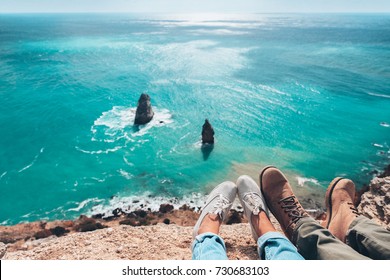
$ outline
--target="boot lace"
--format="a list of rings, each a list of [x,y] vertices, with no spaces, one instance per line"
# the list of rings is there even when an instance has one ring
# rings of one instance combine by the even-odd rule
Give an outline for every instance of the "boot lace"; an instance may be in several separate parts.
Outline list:
[[[300,210],[301,207],[297,205],[298,201],[296,200],[295,196],[290,196],[280,200],[279,203],[286,213],[288,213],[288,216],[291,217],[293,222],[296,223],[299,219],[303,217],[303,214]]]
[[[223,216],[225,211],[230,207],[231,207],[232,203],[226,198],[221,194],[217,197],[217,200],[214,206],[209,212],[210,214],[214,214],[218,215],[223,221]]]
[[[346,203],[351,206],[349,207],[352,211],[352,213],[353,213],[357,216],[361,215],[360,214],[356,208],[355,207],[353,203],[351,202]]]
[[[258,194],[254,193],[247,193],[243,198],[244,202],[245,200],[253,210],[252,211],[253,215],[258,215],[261,211],[262,209],[261,204],[262,206],[262,202]]]

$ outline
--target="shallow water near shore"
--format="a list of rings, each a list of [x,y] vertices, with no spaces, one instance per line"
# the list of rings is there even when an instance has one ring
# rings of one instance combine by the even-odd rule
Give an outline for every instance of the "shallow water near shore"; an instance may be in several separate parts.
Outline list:
[[[336,176],[348,176],[360,186],[371,178],[373,170],[380,170],[389,163],[390,109],[390,15],[141,15],[108,14],[4,15],[0,19],[0,224],[6,225],[41,219],[70,219],[84,213],[104,212],[117,207],[156,207],[165,200],[201,206],[204,194],[221,181],[232,180],[245,170],[255,175],[256,168],[269,164],[276,165],[288,174],[303,193],[324,193],[328,183]],[[151,97],[156,114],[153,122],[139,128],[132,126],[136,103],[141,92],[147,92]],[[214,148],[206,161],[200,149],[200,132],[205,118],[209,119],[217,134]]]

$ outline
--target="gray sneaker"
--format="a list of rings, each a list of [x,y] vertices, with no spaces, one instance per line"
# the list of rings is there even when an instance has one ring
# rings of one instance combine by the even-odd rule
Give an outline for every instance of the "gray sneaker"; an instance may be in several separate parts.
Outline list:
[[[259,215],[260,211],[264,211],[269,218],[269,210],[262,194],[259,187],[253,179],[246,175],[244,175],[239,177],[237,181],[238,195],[240,201],[243,207],[246,218],[247,218],[251,228],[253,238],[257,241],[259,237],[256,233],[251,220],[252,215]]]
[[[222,222],[226,219],[228,213],[235,199],[237,193],[237,189],[236,185],[232,182],[226,181],[215,187],[209,195],[206,204],[203,208],[200,216],[195,226],[193,232],[193,239],[198,235],[198,231],[201,224],[204,218],[208,214],[215,214],[219,216]]]

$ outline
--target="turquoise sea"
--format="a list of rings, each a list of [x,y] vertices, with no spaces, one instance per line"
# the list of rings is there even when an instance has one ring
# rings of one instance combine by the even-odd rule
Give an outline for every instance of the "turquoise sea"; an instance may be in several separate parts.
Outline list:
[[[386,14],[258,14],[246,15],[196,14],[170,15],[152,14],[0,14],[0,224],[5,225],[41,219],[70,219],[79,215],[110,211],[118,206],[129,210],[138,207],[155,209],[163,201],[173,200],[178,206],[185,201],[200,205],[206,193],[216,184],[226,179],[235,180],[236,173],[248,166],[274,164],[289,174],[299,188],[316,188],[323,193],[332,177],[342,175],[354,179],[358,186],[370,180],[373,170],[381,170],[390,160],[390,15]],[[132,125],[138,97],[143,92],[150,94],[156,115],[152,123],[138,129]],[[200,149],[201,127],[206,117],[210,120],[216,132],[216,145],[206,161]]]

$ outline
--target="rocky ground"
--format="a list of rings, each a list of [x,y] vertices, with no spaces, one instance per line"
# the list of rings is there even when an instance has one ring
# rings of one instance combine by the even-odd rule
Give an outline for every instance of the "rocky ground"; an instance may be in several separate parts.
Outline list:
[[[98,215],[90,218],[83,216],[74,221],[37,222],[6,227],[0,227],[0,259],[7,259],[146,259],[191,259],[192,228],[198,218],[198,213],[184,205],[178,210],[174,210],[170,204],[162,204],[158,212],[137,211],[127,214],[118,209],[113,212],[114,216],[104,219]],[[221,235],[226,242],[228,257],[232,259],[257,259],[256,245],[251,236],[249,226],[242,214],[232,209],[226,225],[221,227]],[[390,178],[389,174],[383,174],[372,181],[360,198],[359,211],[390,230]],[[276,229],[281,230],[275,219],[271,217]]]
[[[192,229],[199,215],[193,211],[188,209],[183,209],[162,213],[138,213],[142,218],[134,218],[135,213],[106,220],[83,217],[75,221],[59,221],[47,223],[38,222],[10,227],[4,227],[0,235],[0,239],[9,244],[0,243],[0,256],[4,259],[39,259],[43,260],[50,259],[130,259],[134,260],[145,259],[191,259]],[[252,237],[249,227],[241,213],[232,210],[228,221],[229,225],[222,225],[221,234],[225,241],[230,259],[257,259],[256,244]],[[272,216],[272,221],[277,225],[276,221]],[[153,224],[146,226],[140,224]],[[7,252],[4,254],[7,246]]]
[[[43,260],[52,259],[78,260],[87,259],[95,259],[100,260],[115,259],[138,260],[147,259],[151,260],[156,259],[191,259],[192,227],[185,227],[172,224],[172,225],[159,224],[154,226],[146,226],[136,227],[125,225],[117,226],[85,233],[75,233],[62,237],[51,237],[33,241],[28,245],[31,249],[21,251],[7,252],[5,259],[39,259]],[[229,259],[257,259],[255,242],[251,238],[250,230],[247,224],[223,225],[221,233],[226,242]]]
[[[361,195],[361,201],[357,208],[359,212],[364,213],[368,217],[372,219],[390,231],[390,176],[385,177],[378,177],[373,179],[367,191]]]

